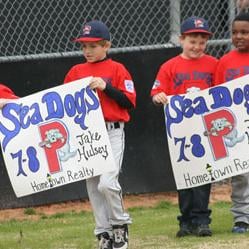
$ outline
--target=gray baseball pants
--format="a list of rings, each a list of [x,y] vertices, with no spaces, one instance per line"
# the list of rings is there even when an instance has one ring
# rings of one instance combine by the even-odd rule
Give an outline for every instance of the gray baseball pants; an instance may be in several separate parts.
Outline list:
[[[118,180],[123,158],[124,148],[125,142],[124,123],[120,122],[120,128],[115,128],[107,122],[107,129],[115,162],[116,167],[115,171],[109,172],[86,180],[87,191],[94,215],[95,221],[95,227],[94,234],[96,235],[105,232],[112,233],[112,225],[117,225],[130,224],[131,220],[130,216],[124,210],[122,196],[122,192],[121,187]]]
[[[239,175],[232,177],[232,182],[231,180],[232,188],[232,192],[231,196],[232,202],[232,206],[231,211],[234,217],[234,222],[243,222],[249,224],[249,172],[245,174]]]

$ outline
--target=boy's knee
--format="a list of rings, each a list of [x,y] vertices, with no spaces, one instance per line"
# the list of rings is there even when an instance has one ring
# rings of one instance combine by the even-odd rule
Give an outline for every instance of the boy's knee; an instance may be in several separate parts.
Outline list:
[[[106,193],[108,191],[110,182],[108,185],[107,181],[100,181],[98,185],[98,188],[99,192],[104,193]]]

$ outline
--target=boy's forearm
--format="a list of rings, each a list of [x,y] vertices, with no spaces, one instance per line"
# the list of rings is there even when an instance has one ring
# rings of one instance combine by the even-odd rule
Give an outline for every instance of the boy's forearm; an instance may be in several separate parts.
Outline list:
[[[109,97],[113,99],[122,107],[128,109],[130,109],[134,107],[132,103],[125,94],[121,91],[115,88],[109,84],[106,84],[106,89],[105,87],[104,91]]]

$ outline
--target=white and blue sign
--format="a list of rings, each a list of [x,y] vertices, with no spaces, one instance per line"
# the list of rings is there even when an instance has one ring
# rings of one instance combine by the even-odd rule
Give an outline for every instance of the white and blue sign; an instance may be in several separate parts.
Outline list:
[[[0,113],[0,136],[2,152],[9,177],[15,193],[17,197],[28,195],[85,179],[96,176],[114,169],[114,160],[101,108],[97,94],[88,87],[91,77],[73,82],[36,93],[26,97],[15,100],[5,106]]]
[[[169,100],[168,104],[164,106],[165,120],[168,141],[171,160],[177,189],[184,189],[218,181],[237,175],[249,172],[249,74],[240,78],[233,80],[221,85],[200,91],[183,95],[169,96]]]

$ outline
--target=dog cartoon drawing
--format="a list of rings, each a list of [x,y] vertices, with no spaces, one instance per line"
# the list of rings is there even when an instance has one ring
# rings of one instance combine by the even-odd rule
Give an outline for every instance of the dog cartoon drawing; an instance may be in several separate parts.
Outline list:
[[[45,140],[39,143],[39,146],[43,147],[52,148],[52,144],[60,140],[62,144],[63,142],[64,144],[65,140],[64,135],[60,133],[59,129],[51,129],[45,132],[46,137]],[[60,162],[61,161],[66,161],[70,158],[75,156],[77,152],[76,150],[74,151],[70,151],[70,146],[68,141],[66,141],[66,142],[64,145],[64,146],[57,150]]]
[[[219,118],[211,121],[212,126],[210,130],[211,134],[214,136],[218,136],[218,133],[216,133],[225,129],[225,128],[229,128],[229,130],[233,130],[231,129],[233,128],[231,123],[225,118]]]
[[[211,121],[212,126],[210,130],[209,131],[205,131],[204,134],[204,135],[208,136],[206,135],[218,136],[218,132],[223,130],[226,128],[227,128],[231,131],[228,134],[224,135],[224,140],[225,144],[229,147],[232,147],[239,142],[243,141],[244,137],[244,135],[238,137],[238,132],[236,128],[232,126],[232,125],[227,119],[223,117],[224,118],[219,118]]]
[[[59,129],[51,129],[45,132],[46,137],[44,141],[43,141],[39,144],[41,147],[46,146],[47,148],[51,148],[53,143],[54,143],[58,140],[60,139],[63,144],[65,140],[65,139],[61,133],[60,133]]]

